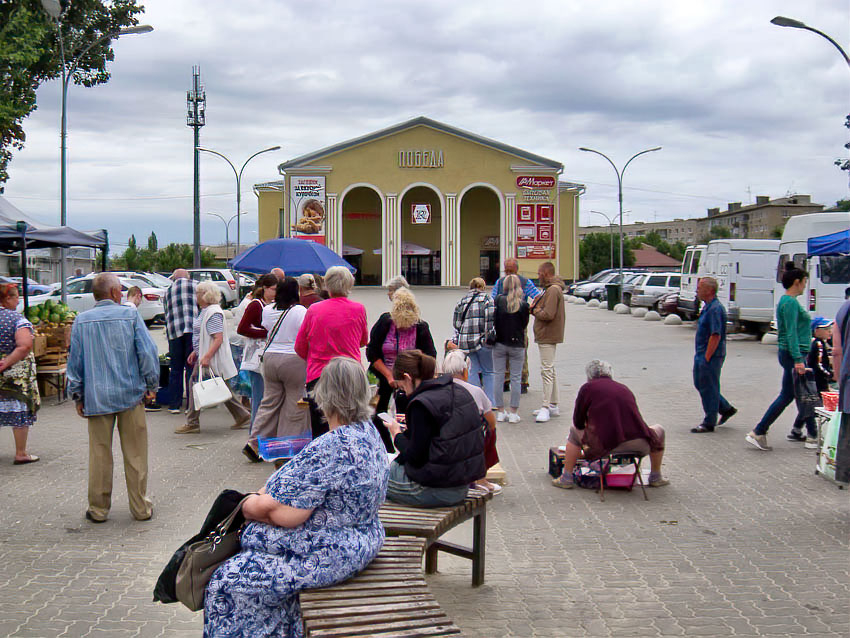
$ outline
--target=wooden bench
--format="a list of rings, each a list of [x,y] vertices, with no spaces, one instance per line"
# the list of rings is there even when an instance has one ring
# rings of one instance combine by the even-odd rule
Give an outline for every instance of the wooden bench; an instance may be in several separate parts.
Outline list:
[[[299,594],[306,638],[408,638],[442,636],[460,636],[460,630],[445,614],[427,588],[421,566],[425,543],[424,538],[386,538],[383,549],[362,573],[340,584],[322,589],[306,590]]]
[[[484,583],[486,534],[486,504],[494,495],[485,489],[470,489],[465,501],[457,506],[442,508],[417,508],[387,501],[381,508],[379,514],[388,537],[412,536],[424,539],[426,544],[426,553],[425,572],[431,574],[437,572],[438,552],[443,551],[472,561],[472,586],[477,587]],[[439,539],[445,532],[471,518],[473,519],[473,544],[470,548]]]

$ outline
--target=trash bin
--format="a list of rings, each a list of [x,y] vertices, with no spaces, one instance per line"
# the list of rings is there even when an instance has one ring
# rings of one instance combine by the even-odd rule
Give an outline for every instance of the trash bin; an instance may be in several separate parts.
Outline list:
[[[620,303],[621,295],[620,285],[617,283],[607,283],[606,288],[608,310],[613,311],[615,306]]]

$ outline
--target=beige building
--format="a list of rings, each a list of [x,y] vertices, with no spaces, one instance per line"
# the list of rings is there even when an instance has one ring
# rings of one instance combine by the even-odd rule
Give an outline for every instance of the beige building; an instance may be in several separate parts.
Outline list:
[[[357,267],[359,282],[376,286],[401,273],[413,284],[465,286],[472,277],[481,276],[493,284],[506,257],[518,257],[521,273],[536,277],[537,267],[544,261],[553,261],[559,274],[573,280],[578,272],[577,236],[578,200],[585,187],[559,180],[564,168],[561,163],[421,116],[412,120],[290,160],[278,166],[282,179],[255,185],[254,190],[258,198],[259,234],[261,241],[277,237],[297,237],[325,244]]]
[[[733,238],[769,239],[780,237],[782,228],[789,217],[802,214],[821,212],[825,207],[821,204],[813,204],[809,195],[795,195],[772,200],[767,196],[757,196],[754,204],[744,206],[739,202],[729,203],[725,211],[715,208],[708,209],[706,217],[656,222],[639,222],[623,225],[624,236],[631,237],[645,236],[653,231],[658,232],[662,238],[671,243],[681,241],[686,244],[698,243],[709,235],[712,227],[719,226],[728,228]],[[584,226],[578,230],[579,240],[591,233],[602,233],[610,231],[608,226]],[[619,232],[619,226],[614,226],[615,234]]]

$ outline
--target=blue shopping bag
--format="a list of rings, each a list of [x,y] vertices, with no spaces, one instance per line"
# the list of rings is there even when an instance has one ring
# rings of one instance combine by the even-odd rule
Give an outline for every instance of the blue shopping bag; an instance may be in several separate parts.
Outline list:
[[[310,431],[298,435],[269,438],[258,437],[258,453],[261,458],[266,461],[272,461],[280,459],[289,459],[293,457],[312,441],[312,435]]]

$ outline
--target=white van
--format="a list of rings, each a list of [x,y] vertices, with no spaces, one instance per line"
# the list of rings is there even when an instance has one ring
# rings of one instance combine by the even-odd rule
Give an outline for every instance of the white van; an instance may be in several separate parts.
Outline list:
[[[706,245],[691,245],[686,248],[682,264],[680,290],[677,305],[680,316],[689,320],[695,319],[699,312],[700,303],[696,293],[699,267],[705,252]]]
[[[699,276],[712,276],[718,281],[717,299],[726,307],[728,320],[735,326],[743,327],[752,332],[763,333],[768,331],[774,314],[773,291],[775,280],[775,273],[780,241],[765,239],[718,239],[708,242],[699,271]]]
[[[809,239],[847,230],[850,226],[850,212],[824,212],[790,217],[785,226],[779,250],[779,258],[775,274],[774,307],[786,291],[781,283],[781,276],[785,268],[785,263],[791,260],[798,266],[810,272],[807,288],[798,299],[802,306],[813,316],[822,316],[833,320],[844,299],[844,291],[850,284],[850,255],[808,256],[808,243]]]

